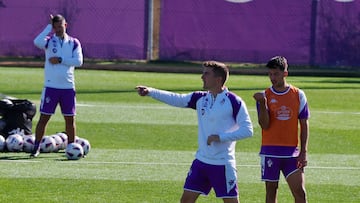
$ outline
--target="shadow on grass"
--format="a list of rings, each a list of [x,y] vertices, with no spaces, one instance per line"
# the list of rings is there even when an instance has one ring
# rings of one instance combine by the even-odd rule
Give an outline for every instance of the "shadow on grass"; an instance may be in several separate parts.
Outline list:
[[[30,158],[30,153],[18,152],[4,152],[0,154],[0,161],[12,161],[27,160],[32,161],[41,160],[45,160],[64,161],[69,161],[66,157],[64,152],[60,151],[62,152],[50,153],[40,153],[40,155],[38,157],[34,158]]]
[[[30,160],[30,154],[26,154],[22,153],[21,155],[19,154],[20,155],[15,155],[11,154],[3,156],[0,156],[0,161],[2,160],[6,161],[15,160]]]

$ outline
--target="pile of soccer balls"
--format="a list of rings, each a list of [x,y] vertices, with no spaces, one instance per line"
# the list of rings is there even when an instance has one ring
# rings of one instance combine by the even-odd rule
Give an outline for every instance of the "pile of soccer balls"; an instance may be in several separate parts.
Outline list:
[[[40,143],[40,153],[49,153],[58,152],[65,149],[65,154],[68,160],[77,160],[86,156],[89,152],[91,148],[90,142],[86,138],[75,137],[75,142],[68,144],[68,136],[64,133],[58,133],[51,135],[45,135],[42,139]],[[31,135],[11,134],[6,139],[0,134],[0,151],[2,152],[6,151],[13,152],[22,152],[31,153],[34,147],[35,141],[35,135]]]

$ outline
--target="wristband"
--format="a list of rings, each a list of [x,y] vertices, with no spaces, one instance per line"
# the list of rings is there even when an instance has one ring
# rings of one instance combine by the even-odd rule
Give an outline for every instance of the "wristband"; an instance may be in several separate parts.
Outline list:
[[[62,57],[58,57],[58,62],[61,63],[62,63]]]

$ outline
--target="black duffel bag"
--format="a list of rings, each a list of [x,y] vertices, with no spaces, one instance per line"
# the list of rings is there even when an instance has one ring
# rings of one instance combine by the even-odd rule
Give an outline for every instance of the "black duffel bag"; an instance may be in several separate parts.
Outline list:
[[[26,99],[2,99],[0,102],[0,116],[3,116],[0,120],[0,132],[5,138],[9,135],[15,133],[21,132],[26,135],[32,135],[32,120],[36,113],[36,105],[32,102]]]

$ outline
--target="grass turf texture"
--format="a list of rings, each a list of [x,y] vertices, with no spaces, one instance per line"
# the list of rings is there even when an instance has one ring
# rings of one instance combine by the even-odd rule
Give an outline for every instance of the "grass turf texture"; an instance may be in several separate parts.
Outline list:
[[[77,69],[76,73],[77,93],[77,128],[78,136],[87,138],[91,142],[92,148],[87,158],[76,161],[66,161],[63,153],[41,154],[38,159],[28,159],[28,153],[0,153],[1,184],[0,202],[178,202],[182,191],[183,182],[197,146],[197,136],[196,116],[193,110],[174,108],[145,97],[139,97],[134,90],[135,85],[142,84],[179,92],[187,92],[200,89],[202,85],[199,74],[181,74],[103,71],[93,71]],[[301,88],[306,92],[311,109],[309,155],[309,165],[306,171],[306,183],[310,202],[356,202],[360,200],[360,149],[359,128],[360,114],[360,78],[294,77],[290,76],[287,81]],[[260,129],[256,120],[255,105],[251,94],[270,86],[267,76],[247,76],[231,75],[227,86],[242,97],[246,102],[254,124],[255,137],[237,142],[237,156],[240,196],[241,202],[264,202],[264,185],[260,180],[259,159],[257,155],[260,142]],[[0,81],[1,93],[15,97],[30,99],[38,105],[42,87],[43,69],[25,68],[0,68],[2,77]],[[58,111],[49,124],[46,134],[51,134],[64,129],[63,118]],[[292,202],[292,197],[282,176],[279,191],[279,202]],[[198,202],[223,202],[215,198],[212,191],[209,197],[200,197]],[[38,113],[34,120],[34,126],[38,119]]]

